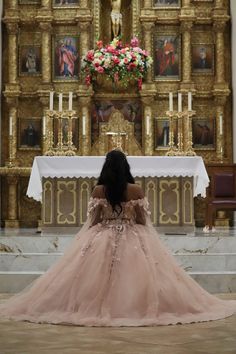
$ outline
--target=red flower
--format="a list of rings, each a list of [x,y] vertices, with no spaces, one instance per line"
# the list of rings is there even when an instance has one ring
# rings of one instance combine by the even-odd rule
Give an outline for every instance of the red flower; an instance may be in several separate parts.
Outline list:
[[[120,61],[118,57],[114,56],[112,56],[112,59],[115,65],[120,63]]]
[[[142,88],[142,78],[139,78],[138,81],[138,89],[141,90]]]
[[[86,59],[89,61],[93,61],[94,57],[94,52],[95,51],[92,50],[88,51],[88,52],[86,56]]]
[[[103,42],[104,41],[100,40],[96,42],[97,47],[100,49],[103,47]]]

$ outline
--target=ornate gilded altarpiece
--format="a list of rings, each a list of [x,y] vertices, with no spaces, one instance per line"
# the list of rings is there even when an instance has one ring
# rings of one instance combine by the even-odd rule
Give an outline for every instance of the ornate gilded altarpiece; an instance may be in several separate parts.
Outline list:
[[[196,113],[193,117],[194,146],[195,152],[203,157],[206,163],[215,162],[230,163],[232,159],[232,134],[231,89],[230,14],[229,0],[179,0],[171,2],[164,0],[128,0],[120,2],[123,21],[121,32],[123,41],[128,42],[135,34],[139,37],[142,47],[149,51],[154,60],[153,67],[148,71],[141,92],[133,84],[127,89],[120,87],[114,88],[105,82],[99,82],[92,88],[88,88],[83,81],[80,68],[81,57],[93,46],[98,37],[108,44],[112,36],[111,17],[111,4],[109,0],[6,0],[4,4],[3,31],[3,75],[1,158],[2,164],[0,168],[2,197],[1,219],[6,227],[36,226],[40,218],[41,208],[40,204],[26,197],[25,193],[33,159],[36,155],[45,154],[49,149],[42,129],[48,132],[59,129],[48,121],[43,129],[44,118],[48,114],[50,90],[56,92],[54,104],[58,105],[58,93],[63,93],[63,107],[68,106],[68,93],[73,91],[73,118],[77,122],[72,124],[72,153],[79,155],[103,155],[112,145],[113,138],[107,134],[109,126],[116,134],[118,129],[120,133],[122,128],[115,123],[114,115],[118,116],[120,124],[128,129],[129,139],[121,134],[120,141],[127,142],[127,153],[139,155],[165,155],[166,151],[165,122],[167,118],[169,91],[174,93],[174,105],[176,105],[177,92],[181,92],[183,97],[183,106],[187,107],[187,92],[191,91],[193,95],[193,108]],[[73,65],[69,68],[61,67],[59,61],[60,50],[65,45],[73,49]],[[198,225],[202,223],[204,216],[203,201],[196,199],[195,218]],[[174,54],[172,58],[162,59],[167,45]],[[71,138],[66,133],[70,123],[64,123],[64,142]],[[150,135],[146,134],[147,117],[150,117]],[[57,153],[57,145],[54,141],[53,152]],[[223,118],[223,135],[219,130]]]

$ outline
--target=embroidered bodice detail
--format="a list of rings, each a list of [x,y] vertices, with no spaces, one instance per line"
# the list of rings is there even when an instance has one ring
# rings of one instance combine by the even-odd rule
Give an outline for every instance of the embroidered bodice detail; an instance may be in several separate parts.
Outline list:
[[[136,223],[136,217],[135,206],[138,206],[143,214],[148,215],[150,214],[149,209],[149,204],[146,197],[144,198],[135,200],[131,200],[126,202],[121,202],[122,210],[120,214],[115,211],[113,211],[112,207],[106,199],[102,198],[90,198],[88,206],[88,217],[95,213],[98,208],[100,208],[100,216],[102,225],[106,224],[119,225],[127,223],[132,224]]]

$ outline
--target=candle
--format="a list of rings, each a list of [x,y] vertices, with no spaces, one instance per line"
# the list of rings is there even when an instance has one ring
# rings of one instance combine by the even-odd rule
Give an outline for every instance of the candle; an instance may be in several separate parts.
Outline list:
[[[50,111],[53,111],[53,104],[54,92],[52,91],[50,91],[50,102],[49,107]]]
[[[61,112],[62,111],[62,107],[63,95],[62,93],[59,93],[59,111]]]
[[[146,132],[148,136],[150,133],[150,118],[148,115],[146,118]]]
[[[46,118],[47,117],[43,116],[43,136],[47,135],[46,134]]]
[[[178,93],[178,112],[182,112],[182,93]]]
[[[9,118],[9,135],[12,136],[13,134],[13,120],[11,115]]]
[[[84,137],[86,134],[86,118],[84,115],[82,118],[82,133]]]
[[[69,108],[68,106],[69,111],[72,111],[73,97],[73,93],[71,92],[69,92]]]
[[[188,111],[192,111],[192,93],[190,92],[188,92]]]
[[[222,113],[219,117],[219,127],[220,135],[223,135],[223,120]]]
[[[169,111],[172,112],[173,112],[173,94],[171,91],[169,94]]]

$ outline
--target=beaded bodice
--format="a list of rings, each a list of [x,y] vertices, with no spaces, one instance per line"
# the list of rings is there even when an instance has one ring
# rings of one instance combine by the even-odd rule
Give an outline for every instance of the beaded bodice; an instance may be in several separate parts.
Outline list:
[[[121,202],[122,210],[119,214],[115,211],[113,211],[112,207],[106,199],[102,198],[91,198],[89,202],[88,209],[88,215],[92,215],[99,207],[100,211],[100,215],[101,223],[105,224],[112,223],[135,223],[136,217],[136,213],[135,206],[139,207],[142,213],[149,214],[148,206],[148,202],[146,198],[139,199],[135,200],[131,200],[126,202]]]

